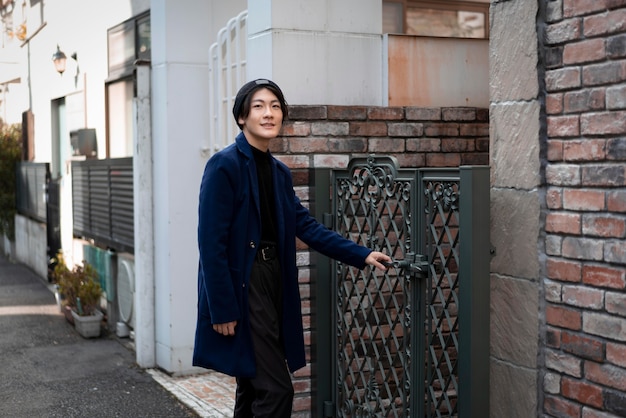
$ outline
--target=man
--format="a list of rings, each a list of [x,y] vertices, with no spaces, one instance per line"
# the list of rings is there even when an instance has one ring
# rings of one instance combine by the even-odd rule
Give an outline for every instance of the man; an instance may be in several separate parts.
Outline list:
[[[198,318],[193,361],[194,365],[219,371],[238,378],[234,417],[291,417],[293,390],[290,373],[306,365],[300,299],[295,259],[296,236],[316,251],[361,269],[368,265],[385,270],[383,263],[392,261],[389,256],[358,245],[317,222],[301,204],[295,194],[289,169],[268,151],[271,140],[278,136],[288,110],[282,91],[273,81],[258,79],[245,84],[237,94],[233,109],[235,119],[242,130],[235,143],[214,155],[207,163],[200,187],[198,239],[200,257],[198,280]]]

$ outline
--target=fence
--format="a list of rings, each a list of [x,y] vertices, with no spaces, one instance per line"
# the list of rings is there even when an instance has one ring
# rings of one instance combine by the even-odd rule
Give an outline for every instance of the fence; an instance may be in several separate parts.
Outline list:
[[[50,178],[49,163],[19,162],[16,169],[16,200],[17,212],[40,222],[46,222],[46,188]]]
[[[74,161],[72,166],[73,231],[75,236],[81,236],[88,239],[93,239],[97,244],[120,251],[134,252],[134,215],[133,192],[133,165],[132,158],[121,158],[117,159]]]

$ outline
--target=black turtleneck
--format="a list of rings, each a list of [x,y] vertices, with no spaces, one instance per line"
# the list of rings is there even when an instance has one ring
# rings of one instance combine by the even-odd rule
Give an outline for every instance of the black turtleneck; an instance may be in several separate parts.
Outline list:
[[[272,172],[271,155],[267,152],[263,152],[254,147],[251,147],[255,161],[258,181],[260,206],[262,231],[261,238],[261,242],[268,242],[277,243],[277,234],[276,230],[274,188],[272,178]]]

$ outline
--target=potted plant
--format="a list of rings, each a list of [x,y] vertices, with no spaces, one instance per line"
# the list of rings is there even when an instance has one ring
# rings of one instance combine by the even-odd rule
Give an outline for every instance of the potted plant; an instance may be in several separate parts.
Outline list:
[[[75,265],[71,271],[65,263],[62,254],[57,255],[57,263],[54,270],[53,276],[57,283],[60,296],[66,317],[75,327],[79,334],[86,338],[95,337],[99,337],[101,330],[101,322],[104,314],[99,310],[100,299],[103,293],[102,289],[99,283],[96,270],[87,262],[83,260],[83,265]]]

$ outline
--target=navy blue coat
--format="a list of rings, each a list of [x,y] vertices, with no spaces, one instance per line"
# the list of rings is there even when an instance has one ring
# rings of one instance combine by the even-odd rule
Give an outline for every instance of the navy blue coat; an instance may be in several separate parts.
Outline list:
[[[234,143],[216,154],[207,162],[200,187],[198,236],[199,254],[198,293],[198,312],[193,361],[193,365],[215,370],[232,376],[255,377],[256,368],[248,314],[248,286],[251,270],[261,235],[260,203],[256,168],[251,147],[241,132]],[[272,157],[272,167],[278,240],[278,254],[281,266],[283,293],[282,333],[286,358],[289,368],[292,372],[306,365],[295,245],[297,237],[314,249],[325,255],[361,269],[365,267],[365,260],[371,250],[346,239],[317,222],[301,204],[294,191],[291,174],[286,165]],[[237,320],[235,336],[223,336],[212,329],[213,324],[230,322]]]

